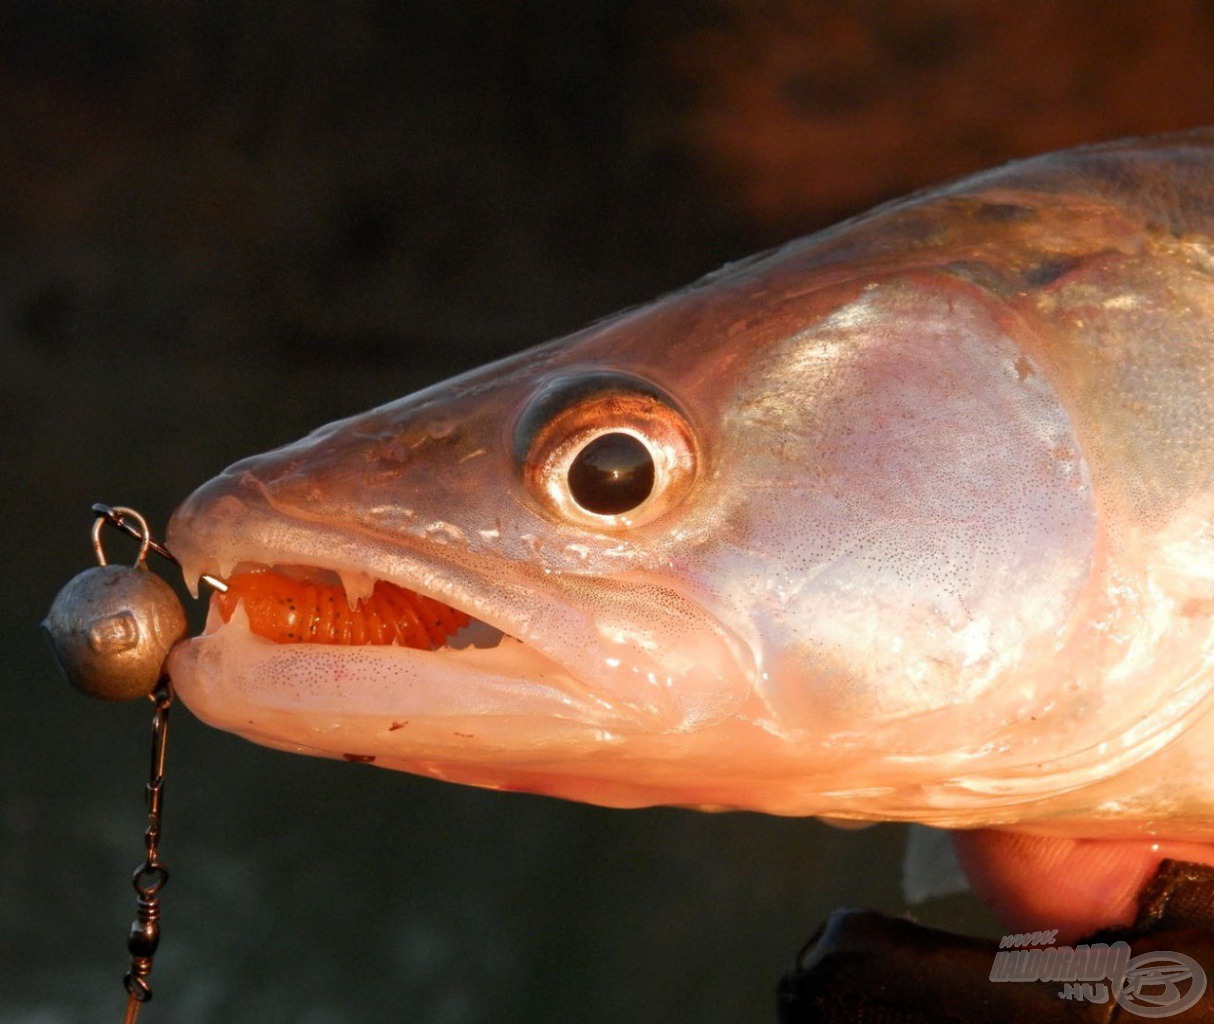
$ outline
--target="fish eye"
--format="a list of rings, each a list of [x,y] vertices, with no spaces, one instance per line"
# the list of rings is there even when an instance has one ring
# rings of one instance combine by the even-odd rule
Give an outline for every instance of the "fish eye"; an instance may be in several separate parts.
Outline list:
[[[582,509],[602,515],[615,515],[633,510],[648,498],[653,489],[655,470],[653,457],[644,443],[629,433],[615,431],[598,436],[584,446],[571,462],[568,473],[568,483],[571,497]]]
[[[676,505],[684,497],[696,474],[698,453],[688,420],[669,397],[649,382],[623,374],[594,371],[568,374],[547,383],[532,396],[515,421],[513,440],[516,459],[529,494],[552,516],[592,529],[616,532],[649,523]]]

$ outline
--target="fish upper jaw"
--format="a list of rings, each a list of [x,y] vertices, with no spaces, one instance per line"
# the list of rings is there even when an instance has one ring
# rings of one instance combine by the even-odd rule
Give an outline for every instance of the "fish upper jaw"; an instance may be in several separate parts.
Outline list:
[[[416,537],[389,536],[276,504],[273,495],[249,472],[207,483],[174,514],[167,538],[193,588],[202,572],[226,579],[238,566],[301,566],[334,574],[346,582],[347,594],[367,578],[383,579],[447,604],[506,634],[495,648],[425,651],[396,646],[348,647],[307,643],[278,644],[252,633],[239,613],[224,625],[214,615],[205,634],[180,646],[169,671],[183,700],[204,720],[262,743],[304,752],[433,759],[476,759],[463,735],[493,736],[494,745],[540,748],[631,735],[694,731],[720,721],[750,696],[748,652],[718,620],[693,600],[656,579],[636,574],[610,578],[545,572],[450,544],[428,544]]]

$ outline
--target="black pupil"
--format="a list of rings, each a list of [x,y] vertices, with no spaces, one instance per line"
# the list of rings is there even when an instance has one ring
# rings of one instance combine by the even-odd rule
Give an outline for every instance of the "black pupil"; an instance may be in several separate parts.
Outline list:
[[[622,433],[607,433],[593,440],[580,451],[569,468],[568,481],[572,496],[579,506],[595,514],[612,515],[629,511],[641,505],[652,491],[654,482],[654,463],[648,448],[633,436]]]

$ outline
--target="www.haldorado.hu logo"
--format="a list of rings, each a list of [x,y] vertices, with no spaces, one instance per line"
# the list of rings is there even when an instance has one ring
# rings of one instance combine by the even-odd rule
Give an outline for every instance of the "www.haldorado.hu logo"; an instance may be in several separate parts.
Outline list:
[[[1146,1018],[1164,1018],[1180,1013],[1196,1004],[1206,990],[1207,978],[1203,967],[1191,957],[1172,951],[1148,952],[1131,958],[1129,944],[1124,942],[1080,944],[1075,946],[1055,945],[1057,929],[1003,936],[991,969],[990,979],[995,982],[1061,982],[1059,998],[1106,1004],[1112,996],[1127,1012]]]

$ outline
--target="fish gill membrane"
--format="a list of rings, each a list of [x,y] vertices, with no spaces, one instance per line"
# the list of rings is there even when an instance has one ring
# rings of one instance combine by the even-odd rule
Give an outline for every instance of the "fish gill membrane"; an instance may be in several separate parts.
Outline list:
[[[671,804],[955,827],[1002,826],[1056,835],[1214,838],[1214,670],[1214,131],[1084,148],[1022,162],[907,199],[721,271],[654,303],[317,431],[294,444],[239,462],[193,493],[173,515],[168,541],[194,583],[203,572],[246,583],[170,661],[177,692],[203,720],[279,749],[359,760],[460,782],[621,806]],[[307,636],[286,636],[284,611],[256,607],[275,586]],[[422,607],[438,623],[430,633],[401,622]]]

